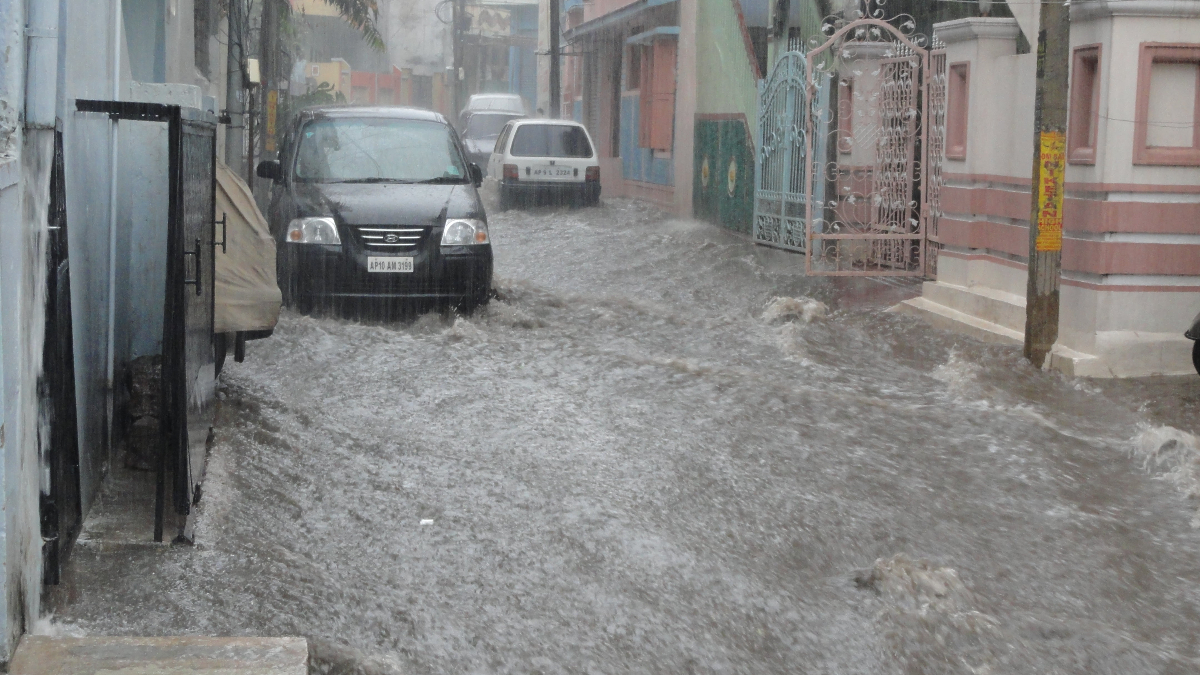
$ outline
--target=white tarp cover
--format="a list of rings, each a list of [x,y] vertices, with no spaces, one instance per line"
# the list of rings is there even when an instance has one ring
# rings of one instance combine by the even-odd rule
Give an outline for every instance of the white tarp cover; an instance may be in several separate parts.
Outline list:
[[[268,224],[245,183],[223,163],[217,162],[216,209],[215,220],[219,222],[223,214],[227,219],[227,245],[224,253],[219,246],[215,250],[215,300],[214,333],[222,333],[273,329],[278,319],[282,299],[276,276],[276,244],[269,231]]]

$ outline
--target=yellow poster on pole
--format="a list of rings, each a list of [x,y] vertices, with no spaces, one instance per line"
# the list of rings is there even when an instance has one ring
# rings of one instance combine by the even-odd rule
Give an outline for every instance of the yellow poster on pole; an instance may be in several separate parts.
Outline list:
[[[1036,251],[1041,252],[1061,251],[1063,219],[1062,215],[1064,191],[1066,143],[1065,136],[1061,131],[1041,132],[1039,160],[1040,166],[1038,192],[1038,232],[1035,244]]]
[[[276,151],[276,128],[278,101],[278,91],[272,90],[267,93],[266,118],[265,151],[272,152]]]

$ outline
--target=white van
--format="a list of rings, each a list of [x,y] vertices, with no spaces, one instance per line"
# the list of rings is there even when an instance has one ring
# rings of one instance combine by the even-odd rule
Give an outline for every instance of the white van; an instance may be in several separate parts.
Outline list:
[[[501,210],[506,210],[519,203],[547,201],[587,206],[597,205],[600,195],[600,169],[594,145],[584,125],[568,120],[536,119],[519,119],[508,123],[498,138],[488,166],[488,189],[498,191]]]

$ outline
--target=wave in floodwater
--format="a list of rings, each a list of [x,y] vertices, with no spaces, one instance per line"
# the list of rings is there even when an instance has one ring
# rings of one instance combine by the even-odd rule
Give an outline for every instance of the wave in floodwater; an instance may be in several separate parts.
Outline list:
[[[762,321],[773,324],[788,321],[798,321],[804,323],[810,323],[815,319],[824,318],[828,312],[826,305],[820,301],[808,298],[774,297],[767,304],[762,313]]]
[[[1156,427],[1144,424],[1133,440],[1133,455],[1142,461],[1142,467],[1172,484],[1188,500],[1200,500],[1200,440],[1196,435],[1171,427]],[[1200,506],[1191,522],[1193,528],[1200,528]]]

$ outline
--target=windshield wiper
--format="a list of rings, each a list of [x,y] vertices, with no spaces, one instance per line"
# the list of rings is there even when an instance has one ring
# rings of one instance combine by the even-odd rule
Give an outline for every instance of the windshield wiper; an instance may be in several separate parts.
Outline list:
[[[370,178],[346,179],[342,180],[328,181],[332,183],[360,183],[364,184],[387,183],[395,183],[402,184],[411,183],[415,181],[376,177],[372,177]]]
[[[458,184],[467,182],[466,178],[461,176],[443,176],[414,182],[422,184]]]

